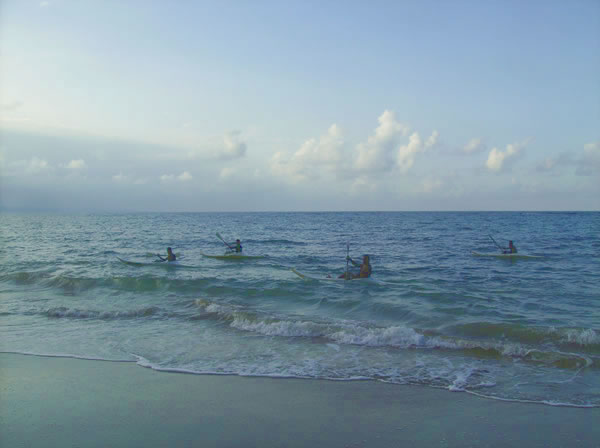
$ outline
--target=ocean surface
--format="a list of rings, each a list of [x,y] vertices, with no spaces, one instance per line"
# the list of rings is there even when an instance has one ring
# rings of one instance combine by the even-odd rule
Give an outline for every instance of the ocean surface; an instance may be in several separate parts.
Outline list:
[[[375,381],[442,388],[498,399],[587,407],[600,407],[600,213],[481,212],[349,213],[215,213],[62,215],[0,214],[0,351],[53,356],[64,356],[131,362],[153,369],[194,373]],[[345,272],[347,243],[351,257],[371,254],[373,273],[371,280],[333,281],[324,278]],[[240,261],[205,258],[201,253],[223,255],[225,245],[216,237],[217,231],[230,242],[241,237],[245,253],[265,258]],[[490,235],[503,246],[512,238],[520,253],[544,257],[512,260],[473,256],[471,252],[498,253]],[[179,255],[179,265],[154,263],[156,253],[165,254],[168,245]],[[291,267],[318,280],[304,280],[291,271]],[[146,264],[130,265],[120,262],[117,257]]]

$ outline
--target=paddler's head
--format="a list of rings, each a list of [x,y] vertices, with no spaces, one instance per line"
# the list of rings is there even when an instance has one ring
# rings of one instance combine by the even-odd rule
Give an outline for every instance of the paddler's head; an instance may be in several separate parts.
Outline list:
[[[172,248],[170,247],[167,248],[167,253],[170,254],[172,253]]]
[[[236,244],[240,244],[241,243],[240,239],[236,239]]]
[[[369,264],[370,259],[369,255],[365,254],[364,256],[363,254],[363,263],[365,264]]]

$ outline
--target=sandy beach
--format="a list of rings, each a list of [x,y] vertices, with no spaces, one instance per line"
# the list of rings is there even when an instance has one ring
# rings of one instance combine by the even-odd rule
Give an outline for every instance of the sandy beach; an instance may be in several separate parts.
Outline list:
[[[468,394],[415,386],[402,386],[360,381],[348,382],[199,375],[158,372],[134,364],[7,354],[0,354],[0,446],[5,447],[153,447],[178,446],[255,447],[391,447],[395,446],[490,447],[522,446],[535,447],[600,447],[600,408],[586,409],[503,402],[479,398]]]

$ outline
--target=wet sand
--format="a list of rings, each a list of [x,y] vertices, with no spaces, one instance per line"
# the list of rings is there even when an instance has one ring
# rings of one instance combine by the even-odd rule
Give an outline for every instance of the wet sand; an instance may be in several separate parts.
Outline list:
[[[584,409],[505,402],[479,398],[468,394],[417,386],[402,386],[360,381],[346,382],[185,374],[158,372],[134,364],[6,354],[0,354],[0,447],[7,447],[402,447],[600,447],[600,408]]]

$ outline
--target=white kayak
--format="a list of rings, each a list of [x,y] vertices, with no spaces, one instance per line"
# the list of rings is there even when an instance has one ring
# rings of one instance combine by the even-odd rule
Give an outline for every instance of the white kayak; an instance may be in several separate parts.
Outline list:
[[[541,259],[545,257],[539,256],[531,255],[516,253],[506,253],[508,254],[500,253],[480,253],[472,250],[472,255],[480,257],[491,257],[509,259]]]
[[[331,277],[316,277],[310,276],[299,271],[292,267],[291,271],[295,274],[302,279],[306,281],[324,281],[343,282],[353,280],[358,280],[364,282],[366,282],[379,283],[371,277],[365,278],[338,278],[337,276]]]
[[[215,255],[207,254],[200,252],[203,257],[216,259],[221,260],[226,260],[237,261],[246,260],[266,258],[264,255],[258,255],[254,256],[250,255],[246,255],[241,253],[226,253],[222,255]]]

